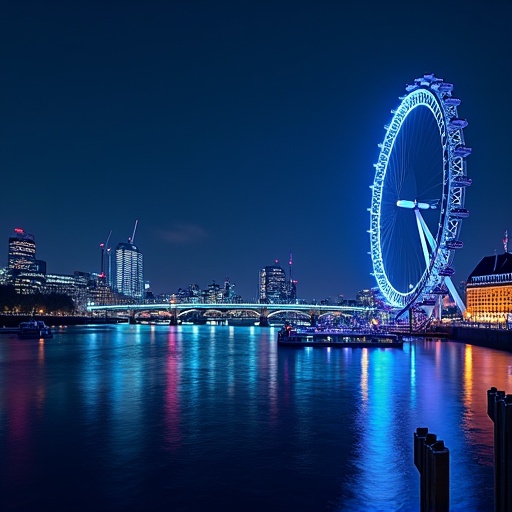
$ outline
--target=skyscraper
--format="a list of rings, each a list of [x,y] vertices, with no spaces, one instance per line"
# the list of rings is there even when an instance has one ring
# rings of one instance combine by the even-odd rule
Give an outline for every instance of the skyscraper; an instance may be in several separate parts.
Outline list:
[[[8,262],[8,268],[11,270],[34,270],[36,263],[36,245],[34,235],[26,233],[20,228],[15,228],[14,234],[9,237]]]
[[[119,243],[116,248],[115,255],[115,261],[116,265],[115,274],[115,290],[119,293],[131,298],[140,299],[144,298],[143,255],[136,246],[131,243]]]
[[[10,280],[15,287],[18,293],[34,293],[40,291],[44,285],[46,277],[46,262],[36,259],[36,245],[34,235],[26,233],[22,228],[15,228],[14,233],[9,239],[8,260],[8,268],[10,275]]]
[[[259,303],[276,303],[285,302],[288,298],[288,284],[285,272],[282,267],[278,265],[276,260],[275,265],[265,266],[259,273]]]

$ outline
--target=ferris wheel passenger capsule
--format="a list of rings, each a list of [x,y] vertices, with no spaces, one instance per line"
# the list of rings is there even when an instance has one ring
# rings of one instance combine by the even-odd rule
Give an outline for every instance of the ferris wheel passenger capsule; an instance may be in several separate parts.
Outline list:
[[[472,151],[472,149],[462,145],[458,145],[454,150],[453,152],[454,156],[461,157],[466,157],[470,155]]]
[[[464,243],[460,240],[454,239],[450,240],[447,240],[445,244],[446,248],[451,250],[464,248],[463,247]]]
[[[457,98],[449,97],[451,98],[446,98],[444,101],[446,105],[453,106],[459,106],[461,102],[461,100]]]
[[[452,119],[448,124],[448,128],[452,130],[456,130],[464,128],[468,125],[467,121],[463,119],[459,119],[455,118],[457,119]]]
[[[439,91],[440,92],[445,92],[443,93],[451,92],[453,89],[453,84],[445,82],[439,82],[439,83],[435,85],[438,87],[436,87]]]
[[[460,177],[455,177],[452,182],[452,186],[456,188],[470,186],[472,183],[472,179],[466,176],[458,176]]]
[[[469,210],[465,208],[454,208],[450,210],[450,216],[457,218],[467,218],[469,215]]]

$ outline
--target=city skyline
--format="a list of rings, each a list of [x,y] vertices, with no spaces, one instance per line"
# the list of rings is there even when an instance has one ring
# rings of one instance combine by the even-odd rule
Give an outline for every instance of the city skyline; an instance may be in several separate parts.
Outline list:
[[[319,300],[340,294],[353,298],[359,290],[375,286],[369,252],[369,208],[374,167],[386,125],[407,83],[429,71],[454,84],[454,94],[461,99],[459,115],[469,121],[465,143],[474,150],[468,161],[468,174],[473,180],[465,201],[470,213],[460,232],[465,247],[454,256],[455,282],[464,281],[484,256],[503,251],[503,232],[512,229],[512,208],[508,196],[512,181],[505,156],[511,106],[506,93],[512,74],[510,34],[511,4],[474,1],[439,2],[446,20],[433,25],[423,6],[402,9],[399,4],[345,5],[329,2],[278,2],[269,5],[256,2],[185,3],[135,2],[78,5],[26,2],[5,6],[2,27],[3,68],[0,147],[4,197],[0,209],[0,238],[6,241],[16,226],[36,236],[39,258],[48,262],[48,273],[72,274],[76,270],[100,272],[100,246],[112,230],[112,248],[131,237],[134,220],[139,219],[136,243],[144,255],[144,275],[156,293],[230,277],[242,297],[256,296],[258,270],[278,260],[285,270],[289,253],[293,253],[298,296]],[[0,264],[6,266],[7,246]]]
[[[100,273],[96,270],[76,269],[80,275],[89,274],[96,277],[98,283],[101,281],[108,284],[112,290],[124,296],[143,300],[145,284],[148,291],[152,291],[151,283],[144,279],[143,270],[143,254],[137,246],[133,245],[135,230],[128,242],[119,242],[111,247],[109,243],[100,244]],[[302,301],[308,298],[296,296],[296,281],[293,277],[293,255],[289,254],[288,265],[285,269],[276,259],[271,265],[260,266],[258,270],[258,289],[254,296],[242,298],[235,292],[236,285],[228,275],[224,279],[224,286],[228,285],[237,302],[241,299],[251,302],[266,301],[272,295],[270,302],[280,302],[284,300],[283,293],[292,303],[297,299]],[[15,269],[54,276],[66,275],[73,278],[72,274],[46,273],[47,261],[37,257],[37,240],[35,234],[26,232],[23,228],[16,227],[9,238],[8,264],[3,270],[8,271]],[[204,287],[204,283],[193,282],[179,285],[175,289],[162,291],[158,295],[173,295],[188,290],[206,290],[213,286],[220,286],[216,279],[212,279]],[[274,284],[274,278],[270,277],[270,283],[271,291],[267,292],[268,278],[276,271],[278,276],[277,280],[278,284]],[[324,297],[335,302],[339,297]],[[262,284],[262,275],[266,276],[263,280],[266,284]]]

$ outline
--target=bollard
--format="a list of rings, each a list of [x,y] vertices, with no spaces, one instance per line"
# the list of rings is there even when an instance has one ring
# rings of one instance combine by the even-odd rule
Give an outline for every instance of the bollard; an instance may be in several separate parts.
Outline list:
[[[444,442],[437,439],[436,435],[428,432],[428,428],[422,427],[418,427],[414,435],[414,463],[420,474],[420,512],[445,512],[449,510],[449,450],[444,446]]]
[[[494,422],[494,415],[495,399],[497,391],[498,391],[496,387],[491,387],[487,392],[487,413],[491,420]]]
[[[426,508],[428,512],[449,512],[449,451],[444,445],[444,441],[437,441],[427,447],[426,462],[426,471],[428,476],[426,492]]]
[[[417,469],[421,472],[422,465],[421,464],[421,454],[422,456],[421,448],[426,438],[428,432],[428,428],[424,427],[418,427],[414,435],[414,463]]]
[[[505,395],[505,391],[500,391],[493,387],[487,392],[488,400],[488,415],[494,423],[494,484],[495,512],[504,512],[512,509],[512,394]]]
[[[504,401],[503,422],[504,420],[503,437],[503,449],[504,471],[505,474],[503,478],[505,490],[504,495],[504,499],[508,510],[512,509],[512,394],[507,394]]]
[[[504,478],[503,441],[503,429],[504,425],[503,414],[503,400],[505,395],[503,391],[498,391],[495,398],[494,417],[494,455],[495,477],[495,494],[497,510],[502,511],[506,510],[505,499]]]
[[[420,499],[421,511],[424,512],[425,495],[425,491],[426,487],[425,484],[426,472],[424,466],[424,456],[423,449],[428,433],[428,428],[422,427],[418,427],[414,435],[414,463],[420,474]]]

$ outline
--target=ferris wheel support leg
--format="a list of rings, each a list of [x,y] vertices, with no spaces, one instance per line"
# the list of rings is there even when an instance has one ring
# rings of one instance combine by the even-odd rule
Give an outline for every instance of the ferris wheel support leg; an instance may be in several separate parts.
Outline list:
[[[445,277],[445,283],[451,295],[462,314],[464,314],[466,310],[466,307],[456,289],[450,277]]]
[[[429,229],[419,211],[420,210],[416,210],[416,214],[417,220],[423,229],[419,231],[422,231],[427,238],[430,246],[433,251],[434,251],[435,247],[435,241]],[[430,261],[427,261],[427,266],[429,262]]]
[[[448,289],[451,296],[452,297],[461,313],[464,314],[466,310],[466,307],[460,296],[457,291],[450,277],[448,275],[445,279],[445,283]],[[434,249],[435,243],[434,239],[428,228],[421,215],[418,210],[417,214],[417,218],[419,215],[419,221],[422,226],[426,236],[433,250]]]
[[[430,263],[430,258],[425,237],[425,232],[427,233],[427,237],[430,234],[418,208],[415,208],[415,213],[418,230],[420,237],[422,248],[427,268],[429,267]]]

